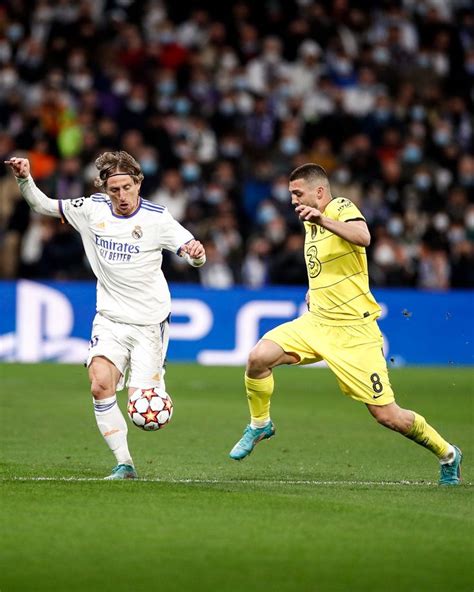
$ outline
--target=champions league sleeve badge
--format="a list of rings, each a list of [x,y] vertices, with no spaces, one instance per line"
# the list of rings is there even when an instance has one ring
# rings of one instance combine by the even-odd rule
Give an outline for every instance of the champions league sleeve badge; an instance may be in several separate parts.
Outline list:
[[[132,237],[136,239],[138,239],[142,238],[143,234],[143,232],[140,226],[138,225],[136,226],[135,226],[132,232]]]

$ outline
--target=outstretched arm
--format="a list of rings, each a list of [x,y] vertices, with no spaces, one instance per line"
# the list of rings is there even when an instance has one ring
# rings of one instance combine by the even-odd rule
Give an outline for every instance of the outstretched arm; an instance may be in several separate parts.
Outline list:
[[[61,217],[59,209],[59,201],[47,197],[36,185],[30,174],[30,162],[25,158],[12,157],[11,159],[4,161],[12,170],[15,176],[20,189],[21,193],[32,209],[40,214],[52,216],[59,218]]]
[[[179,255],[185,258],[191,266],[196,267],[202,266],[206,262],[206,258],[204,246],[198,241],[193,239],[186,243],[181,246],[179,253]]]

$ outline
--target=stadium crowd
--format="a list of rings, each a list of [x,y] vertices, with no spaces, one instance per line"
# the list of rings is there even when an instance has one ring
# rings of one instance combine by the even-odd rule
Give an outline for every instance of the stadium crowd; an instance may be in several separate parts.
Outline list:
[[[71,198],[93,193],[94,160],[102,151],[124,149],[137,158],[145,175],[141,194],[164,206],[205,244],[208,263],[198,271],[171,254],[165,258],[164,271],[169,281],[197,282],[217,289],[242,284],[256,288],[267,284],[304,284],[303,232],[290,204],[287,175],[295,166],[312,161],[324,166],[330,176],[333,195],[349,197],[362,209],[373,235],[369,254],[372,285],[439,289],[474,287],[474,144],[473,140],[474,12],[468,0],[385,0],[354,1],[267,0],[260,2],[238,0],[211,7],[211,2],[173,3],[162,0],[17,0],[0,6],[0,162],[13,155],[29,157],[35,182],[51,197]],[[11,173],[0,163],[0,277],[76,279],[91,277],[78,235],[69,225],[33,214],[21,197]]]

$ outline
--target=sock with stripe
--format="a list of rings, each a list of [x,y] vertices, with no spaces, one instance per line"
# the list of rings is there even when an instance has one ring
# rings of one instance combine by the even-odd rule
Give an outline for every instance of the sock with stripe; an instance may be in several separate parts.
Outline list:
[[[273,373],[263,379],[255,379],[248,377],[245,373],[245,385],[248,403],[250,411],[252,428],[261,428],[270,422],[270,399],[274,389],[274,384]]]
[[[445,440],[441,436],[434,428],[427,423],[424,417],[414,412],[414,419],[413,424],[408,433],[405,434],[407,438],[411,439],[432,452],[439,458],[441,462],[450,462],[451,453],[454,453],[454,450],[450,444]]]
[[[128,449],[127,436],[128,430],[126,422],[117,403],[116,395],[112,395],[114,396],[99,400],[93,399],[94,411],[98,427],[107,444],[113,453],[117,461],[117,464],[125,464],[134,466]]]

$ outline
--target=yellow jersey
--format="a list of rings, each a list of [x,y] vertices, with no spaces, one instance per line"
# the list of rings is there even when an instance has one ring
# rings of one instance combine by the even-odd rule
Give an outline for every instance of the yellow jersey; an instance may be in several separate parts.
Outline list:
[[[368,266],[365,248],[349,242],[317,224],[305,222],[305,257],[309,282],[309,310],[324,323],[331,325],[348,325],[363,324],[379,317],[382,310],[369,290]],[[342,222],[353,220],[366,220],[358,209],[349,199],[338,197],[332,199],[324,210],[324,216]]]

